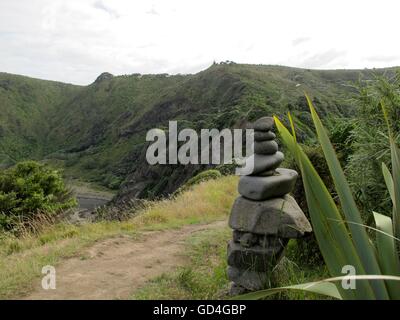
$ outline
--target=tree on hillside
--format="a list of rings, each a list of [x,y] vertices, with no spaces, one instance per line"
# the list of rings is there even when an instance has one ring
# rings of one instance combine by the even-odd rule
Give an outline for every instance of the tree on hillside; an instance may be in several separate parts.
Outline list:
[[[55,214],[61,211],[74,207],[77,203],[71,192],[67,189],[59,172],[39,163],[32,161],[27,161],[19,163],[13,167],[0,171],[0,228],[7,230],[12,229],[18,222],[25,221],[34,218],[36,214],[40,213],[49,214]]]

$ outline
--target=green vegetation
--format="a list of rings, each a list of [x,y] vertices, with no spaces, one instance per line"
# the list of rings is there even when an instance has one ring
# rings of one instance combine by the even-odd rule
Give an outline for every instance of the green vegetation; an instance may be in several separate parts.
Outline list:
[[[381,164],[384,163],[389,166],[391,161],[391,153],[389,144],[387,142],[389,138],[387,132],[387,128],[380,106],[381,100],[385,104],[387,111],[387,115],[390,121],[393,134],[393,139],[400,144],[400,72],[392,77],[378,77],[374,82],[360,83],[360,93],[355,102],[358,108],[357,116],[353,122],[353,128],[349,137],[350,141],[346,141],[351,149],[346,168],[346,172],[349,178],[356,199],[365,217],[366,221],[370,222],[373,220],[372,211],[387,212],[391,209],[391,203],[390,196],[381,172]]]
[[[154,202],[130,219],[122,222],[116,221],[103,221],[78,225],[74,225],[63,222],[55,224],[49,223],[42,223],[35,233],[27,233],[19,237],[6,233],[0,233],[0,299],[18,297],[31,290],[33,281],[41,276],[41,267],[48,264],[56,266],[64,259],[76,255],[93,243],[98,240],[122,235],[136,237],[143,231],[178,228],[188,224],[205,223],[226,219],[236,195],[237,177],[228,176],[219,179],[204,182],[197,185],[173,199]]]
[[[120,235],[136,237],[146,230],[159,230],[226,219],[236,195],[237,177],[229,176],[232,166],[221,166],[211,169],[205,166],[149,166],[144,157],[147,144],[145,138],[147,130],[157,127],[166,129],[170,119],[178,120],[179,128],[244,128],[249,121],[270,114],[282,117],[289,110],[296,123],[296,135],[285,128],[294,123],[276,121],[286,152],[285,166],[294,168],[302,174],[292,195],[312,221],[315,235],[307,239],[290,242],[284,258],[271,277],[273,286],[284,287],[342,275],[342,266],[350,264],[356,267],[357,275],[400,275],[396,242],[399,237],[400,179],[400,157],[397,145],[400,141],[400,74],[393,69],[342,71],[316,71],[274,66],[259,66],[232,64],[215,65],[195,75],[140,75],[122,76],[102,75],[91,85],[82,87],[0,73],[0,168],[0,225],[0,290],[0,298],[15,297],[30,289],[32,281],[40,276],[40,266],[47,264],[56,265],[63,259],[77,254],[97,240]],[[226,227],[197,233],[187,242],[189,263],[175,272],[159,277],[134,294],[131,298],[194,299],[213,299],[227,297],[226,258],[226,242],[231,236]],[[123,214],[105,210],[99,213],[97,222],[77,226],[45,219],[76,205],[59,174],[44,164],[62,168],[72,181],[78,181],[82,190],[87,182],[109,197],[111,189],[118,194],[114,202],[117,206],[134,197],[147,198],[137,206],[122,206]],[[331,283],[317,283],[309,291],[346,299],[400,298],[398,282],[378,279],[357,281],[357,290],[344,290]],[[305,299],[321,297],[302,292],[284,292],[275,290],[253,294],[249,297],[264,297],[274,291],[282,299]],[[386,122],[381,111],[381,101],[386,107]],[[311,104],[316,106],[327,132]],[[311,97],[308,102],[303,95],[305,89]],[[317,135],[311,130],[314,122],[317,129]],[[360,79],[358,88],[351,84]],[[162,195],[169,199],[156,201]],[[386,133],[389,122],[391,134]]]
[[[391,151],[388,142],[387,126],[382,114],[380,103],[384,101],[395,141],[400,142],[399,114],[400,90],[400,73],[396,73],[390,76],[376,76],[373,81],[360,81],[356,87],[359,91],[352,102],[357,109],[357,117],[349,118],[338,118],[328,117],[325,121],[327,128],[327,133],[336,152],[339,161],[345,172],[364,223],[373,224],[373,211],[382,212],[390,212],[392,203],[381,170],[382,162],[391,168]],[[312,139],[301,145],[303,150],[324,182],[328,190],[333,196],[335,203],[340,206],[332,178],[319,142]],[[319,250],[314,236],[301,243],[305,246],[299,253],[305,259],[318,263]],[[307,202],[301,177],[297,182],[293,195],[308,216]],[[293,157],[287,152],[286,166],[301,171]]]
[[[60,174],[56,171],[46,167],[33,161],[29,161],[20,163],[8,169],[0,171],[0,229],[9,230],[13,229],[34,219],[36,215],[42,213],[47,215],[56,213],[70,208],[76,206],[76,201],[72,196],[70,191],[65,187],[64,182]]]
[[[318,138],[322,148],[330,171],[341,206],[337,206],[327,188],[315,169],[311,162],[297,142],[294,125],[289,114],[292,130],[292,135],[276,117],[275,122],[285,144],[294,156],[301,170],[309,211],[314,232],[329,272],[333,279],[325,281],[297,285],[290,287],[267,290],[249,294],[244,298],[261,298],[277,292],[283,289],[300,289],[324,294],[341,299],[400,299],[400,265],[398,247],[400,232],[400,151],[394,138],[387,110],[381,101],[386,124],[389,129],[389,136],[392,167],[392,174],[383,162],[382,167],[382,172],[393,206],[391,217],[375,212],[373,214],[375,221],[375,239],[370,239],[367,229],[369,227],[363,224],[360,212],[353,197],[348,183],[327,133],[311,102],[307,97]],[[335,282],[343,279],[343,266],[352,266],[355,270],[356,287],[352,290],[347,290]],[[362,279],[366,275],[370,275],[370,279]]]
[[[82,87],[0,73],[0,103],[2,111],[0,118],[0,164],[6,166],[19,161],[30,159],[43,159],[64,168],[68,176],[81,179],[116,190],[122,186],[118,198],[122,201],[130,198],[133,194],[149,198],[172,194],[178,187],[205,168],[197,166],[189,170],[181,166],[148,166],[144,158],[146,132],[151,128],[168,128],[168,120],[178,120],[180,126],[194,128],[213,128],[240,127],[262,115],[271,114],[283,115],[289,110],[297,118],[299,135],[304,141],[313,134],[310,128],[311,120],[303,94],[304,89],[311,93],[315,103],[324,115],[335,116],[352,116],[355,110],[349,102],[356,90],[348,84],[359,79],[373,79],[373,72],[369,70],[346,71],[342,70],[322,71],[272,66],[232,64],[214,64],[210,68],[193,75],[134,75],[114,77],[108,74],[100,76],[92,85]],[[394,74],[392,69],[377,69],[375,73]]]
[[[0,118],[0,167],[14,164],[19,161],[31,159],[41,159],[48,151],[49,146],[46,136],[51,127],[52,118],[52,114],[59,111],[59,106],[80,92],[81,87],[50,81],[46,81],[20,76],[3,73],[0,73],[0,107],[1,111]]]
[[[317,145],[306,145],[302,144],[301,147],[309,159],[331,193],[335,193],[333,182],[329,172],[329,169],[325,160],[321,147]],[[295,248],[297,249],[296,256],[304,264],[311,266],[316,266],[323,265],[324,262],[321,254],[314,234],[311,235],[299,242]],[[308,219],[310,220],[310,215],[308,210],[306,194],[303,185],[303,180],[300,174],[296,182],[295,187],[292,194],[296,201],[302,209]],[[301,169],[296,162],[295,158],[288,152],[285,155],[286,159],[283,167],[291,168],[301,173]]]

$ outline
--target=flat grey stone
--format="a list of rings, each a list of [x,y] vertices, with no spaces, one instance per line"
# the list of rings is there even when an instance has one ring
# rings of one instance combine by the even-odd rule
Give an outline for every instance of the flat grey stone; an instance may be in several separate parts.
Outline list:
[[[284,244],[278,246],[270,247],[253,246],[248,248],[244,247],[237,243],[230,241],[228,245],[228,265],[242,269],[264,272],[267,272],[271,270],[271,268],[275,266],[281,257],[284,250]]]
[[[259,154],[264,154],[268,155],[275,154],[278,150],[278,145],[276,141],[272,140],[268,141],[255,141],[254,146],[254,153]]]
[[[272,155],[268,155],[254,154],[250,156],[246,159],[246,165],[250,162],[254,163],[254,167],[251,173],[251,175],[256,175],[263,172],[268,171],[274,170],[275,169],[283,162],[284,158],[284,156],[282,152],[279,151]]]
[[[275,133],[271,131],[255,131],[254,134],[254,140],[257,141],[263,141],[274,140],[276,137]]]
[[[253,129],[257,131],[268,131],[272,129],[274,125],[274,119],[271,117],[264,117],[260,118],[253,123]]]
[[[247,270],[241,270],[232,266],[228,266],[227,273],[228,279],[232,281],[237,285],[251,291],[259,290],[264,289],[269,287],[268,275],[264,272],[259,272]]]
[[[286,194],[290,193],[294,187],[298,175],[296,171],[289,169],[281,168],[276,169],[277,174],[272,176],[242,176],[239,181],[238,190],[241,195],[249,199],[256,200],[264,200],[272,198],[284,196]]]
[[[273,236],[281,238],[299,238],[312,231],[311,225],[301,209],[292,196],[287,195],[282,198],[278,198],[262,201],[255,201],[247,199],[243,197],[238,197],[235,201],[231,211],[229,222],[229,226],[233,229],[242,232],[248,232],[268,236]]]

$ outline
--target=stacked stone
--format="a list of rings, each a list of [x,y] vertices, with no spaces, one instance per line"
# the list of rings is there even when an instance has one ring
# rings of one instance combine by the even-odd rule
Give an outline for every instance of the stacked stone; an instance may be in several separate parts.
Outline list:
[[[240,195],[236,200],[232,209],[229,224],[233,230],[233,238],[228,245],[228,277],[232,281],[231,294],[236,294],[248,291],[264,289],[269,285],[270,274],[272,269],[279,261],[282,256],[286,245],[290,238],[299,238],[312,231],[311,227],[306,217],[294,199],[288,195],[292,190],[298,176],[296,171],[282,168],[278,168],[284,159],[283,153],[278,150],[278,145],[275,139],[275,134],[271,131],[275,121],[270,117],[264,117],[257,120],[254,124],[254,154],[245,160],[254,162],[254,169],[250,175],[241,177],[238,188]]]

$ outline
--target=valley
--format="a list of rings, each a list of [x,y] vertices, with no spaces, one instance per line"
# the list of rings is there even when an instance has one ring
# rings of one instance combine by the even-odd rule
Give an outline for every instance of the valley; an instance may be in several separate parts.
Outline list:
[[[121,203],[132,198],[154,198],[171,194],[187,180],[208,167],[204,165],[149,166],[144,157],[148,144],[145,140],[147,131],[153,128],[168,128],[168,120],[177,120],[179,128],[191,128],[197,131],[203,128],[245,128],[247,123],[263,115],[284,115],[289,110],[297,120],[299,138],[304,141],[313,136],[310,126],[310,118],[303,93],[308,91],[322,116],[337,117],[350,117],[355,113],[350,100],[357,91],[353,84],[359,79],[370,80],[374,74],[392,74],[395,69],[353,70],[312,70],[275,66],[222,63],[212,65],[208,69],[192,75],[144,75],[136,74],[119,76],[103,73],[89,86],[79,86],[0,73],[0,166],[7,167],[18,161],[30,159],[41,160],[59,168],[69,178],[79,179],[118,192],[115,201]]]

